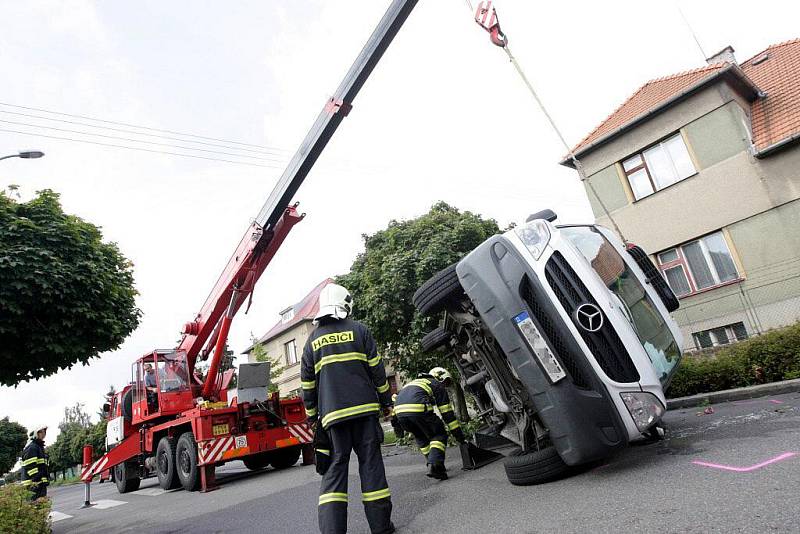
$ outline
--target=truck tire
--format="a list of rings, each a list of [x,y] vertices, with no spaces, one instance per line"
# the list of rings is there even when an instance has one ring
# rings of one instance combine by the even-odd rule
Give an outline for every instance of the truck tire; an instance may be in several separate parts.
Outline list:
[[[295,446],[293,447],[289,447],[276,450],[269,453],[269,461],[273,468],[277,470],[288,468],[296,464],[300,457],[301,451],[301,446]]]
[[[141,479],[137,476],[131,476],[131,467],[126,464],[126,462],[122,462],[113,468],[113,474],[115,483],[119,493],[124,494],[129,492],[139,490]]]
[[[270,461],[269,453],[261,453],[245,457],[243,460],[244,465],[250,470],[255,471],[261,470],[265,468],[269,465]]]
[[[437,328],[425,335],[421,341],[421,347],[424,352],[431,352],[442,347],[446,347],[451,339],[451,333],[441,327],[437,327]]]
[[[627,248],[628,252],[634,259],[637,264],[641,269],[662,301],[668,312],[672,312],[678,309],[680,305],[679,301],[667,283],[662,274],[655,266],[649,257],[641,247],[634,245]]]
[[[200,476],[198,464],[198,452],[196,442],[191,431],[187,431],[180,435],[177,441],[175,453],[177,473],[181,486],[187,491],[198,491],[200,484]]]
[[[130,423],[132,419],[132,401],[133,389],[129,389],[123,396],[122,400],[121,409],[122,415],[125,421]]]
[[[175,446],[172,439],[164,435],[159,442],[156,451],[156,471],[159,482],[159,486],[163,489],[168,490],[177,488],[180,483],[178,476],[178,470],[176,465]]]
[[[423,316],[432,316],[443,310],[450,304],[456,301],[464,293],[457,276],[455,263],[436,274],[419,287],[412,297],[412,301],[414,305]]]
[[[504,464],[507,477],[512,484],[520,486],[539,484],[548,482],[562,477],[568,473],[569,468],[559,456],[555,448],[551,446],[541,450],[530,453],[510,456],[505,459]]]

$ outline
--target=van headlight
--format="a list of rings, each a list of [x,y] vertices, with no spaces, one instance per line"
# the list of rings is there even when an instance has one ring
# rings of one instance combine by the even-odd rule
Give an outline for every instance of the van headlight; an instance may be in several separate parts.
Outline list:
[[[549,228],[546,222],[540,219],[536,219],[518,227],[514,230],[523,243],[537,261],[540,258],[544,251],[545,246],[548,244],[551,236]]]
[[[644,392],[627,392],[620,394],[622,399],[633,419],[639,431],[644,432],[662,417],[665,411],[664,407],[656,396],[650,393]]]

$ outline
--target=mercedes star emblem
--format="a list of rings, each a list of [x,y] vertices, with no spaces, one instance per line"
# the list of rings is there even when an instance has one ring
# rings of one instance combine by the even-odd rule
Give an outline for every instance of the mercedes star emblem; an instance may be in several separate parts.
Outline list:
[[[602,328],[604,320],[601,310],[595,304],[584,303],[578,307],[575,313],[575,318],[577,322],[585,331],[592,332],[596,332]]]

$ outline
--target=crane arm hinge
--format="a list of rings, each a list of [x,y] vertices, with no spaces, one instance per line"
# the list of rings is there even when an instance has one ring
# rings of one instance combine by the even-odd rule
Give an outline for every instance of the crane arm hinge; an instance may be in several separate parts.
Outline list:
[[[343,117],[347,117],[352,109],[352,104],[341,99],[330,98],[328,102],[325,107],[326,112],[332,115],[338,113],[342,113]]]

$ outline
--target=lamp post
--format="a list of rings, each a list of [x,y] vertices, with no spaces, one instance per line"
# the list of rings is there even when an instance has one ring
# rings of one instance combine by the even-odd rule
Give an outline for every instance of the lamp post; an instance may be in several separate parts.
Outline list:
[[[40,151],[22,151],[18,153],[1,157],[0,156],[0,160],[8,159],[17,157],[25,159],[37,159],[43,157],[44,153]]]

